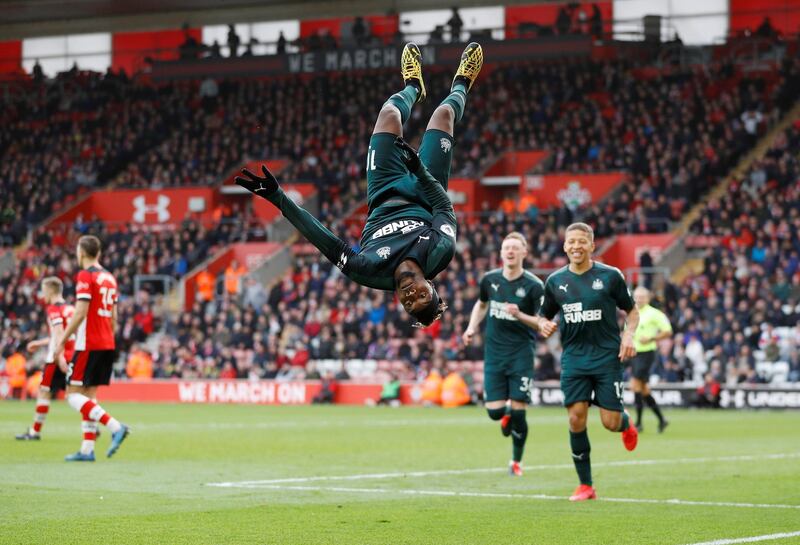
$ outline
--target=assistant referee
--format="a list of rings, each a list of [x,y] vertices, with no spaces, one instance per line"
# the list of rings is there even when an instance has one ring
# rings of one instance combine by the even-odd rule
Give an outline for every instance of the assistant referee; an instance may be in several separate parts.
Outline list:
[[[633,338],[637,355],[632,360],[632,369],[631,388],[635,395],[636,419],[636,427],[638,431],[642,431],[643,427],[641,423],[644,403],[650,407],[659,419],[658,432],[662,433],[669,423],[664,417],[656,401],[653,397],[648,383],[652,367],[656,359],[657,341],[670,337],[673,331],[668,317],[661,311],[650,305],[651,293],[647,288],[640,286],[635,289],[633,296],[640,312],[640,321]]]

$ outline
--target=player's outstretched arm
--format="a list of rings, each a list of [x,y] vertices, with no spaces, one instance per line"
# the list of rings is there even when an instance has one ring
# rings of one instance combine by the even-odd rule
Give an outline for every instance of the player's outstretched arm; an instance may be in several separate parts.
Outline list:
[[[33,353],[37,351],[41,347],[47,346],[50,341],[49,337],[45,338],[42,338],[31,341],[27,343],[26,348],[28,352]]]
[[[462,339],[466,345],[471,344],[473,337],[477,333],[479,325],[485,317],[489,307],[488,303],[479,299],[476,302],[471,312],[469,323],[462,336]]]
[[[268,200],[279,209],[285,218],[330,261],[342,270],[344,274],[360,284],[380,289],[392,289],[393,285],[378,285],[364,263],[362,257],[354,252],[346,242],[342,240],[325,227],[309,212],[295,203],[280,187],[279,183],[266,166],[262,165],[263,176],[258,176],[246,169],[242,169],[243,176],[236,176],[235,182],[255,194]]]

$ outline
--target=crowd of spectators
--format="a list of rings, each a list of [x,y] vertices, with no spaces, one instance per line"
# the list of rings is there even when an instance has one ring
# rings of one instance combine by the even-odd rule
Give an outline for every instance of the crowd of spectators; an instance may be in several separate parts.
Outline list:
[[[160,88],[139,84],[117,76],[81,72],[46,83],[20,83],[18,87],[11,87],[4,98],[4,107],[0,113],[0,149],[3,159],[0,169],[0,191],[3,195],[0,211],[0,247],[18,244],[31,228],[43,220],[77,193],[105,184],[122,166],[163,137],[174,123],[179,111],[187,101],[186,88],[169,86]]]
[[[6,201],[0,214],[1,244],[18,244],[30,226],[42,220],[71,193],[112,181],[116,186],[157,188],[190,184],[217,185],[248,158],[287,158],[290,164],[280,176],[284,180],[313,182],[331,203],[344,194],[355,198],[363,194],[358,185],[364,176],[363,156],[378,110],[399,84],[393,70],[360,74],[288,77],[263,80],[204,81],[155,87],[133,83],[126,79],[83,74],[13,95],[11,107],[4,110],[0,141],[4,156],[0,178]],[[465,119],[457,129],[453,176],[478,177],[500,154],[513,149],[549,149],[552,153],[543,170],[581,172],[625,169],[632,175],[618,198],[605,210],[586,211],[613,231],[660,232],[724,174],[799,92],[797,63],[787,62],[781,70],[757,77],[743,77],[730,65],[712,65],[705,71],[682,69],[656,76],[629,62],[514,63],[492,70],[471,93]],[[405,134],[417,144],[432,111],[449,86],[449,74],[433,69],[427,79],[432,99],[415,108]]]
[[[673,322],[680,325],[686,351],[694,343],[692,361],[695,373],[710,371],[720,383],[759,382],[769,380],[771,372],[786,375],[794,382],[800,379],[800,282],[800,126],[795,124],[778,137],[763,159],[755,161],[745,176],[735,181],[721,198],[710,201],[691,230],[693,244],[704,249],[703,273],[689,278],[668,300],[674,301]]]
[[[593,223],[600,239],[633,224],[637,233],[664,229],[650,220],[676,216],[728,172],[768,124],[776,120],[797,88],[798,63],[788,61],[779,71],[763,78],[743,77],[728,65],[651,76],[628,62],[587,63],[513,64],[496,68],[473,91],[463,124],[458,127],[454,175],[475,176],[508,149],[549,148],[553,153],[544,170],[575,171],[628,170],[632,176],[617,198],[598,208],[541,210],[535,215],[487,211],[480,222],[462,223],[457,256],[436,282],[450,308],[442,320],[424,332],[413,330],[391,294],[359,288],[317,255],[299,257],[294,271],[270,289],[249,282],[241,295],[231,293],[167,320],[151,365],[155,376],[291,377],[315,376],[309,360],[349,359],[404,360],[411,375],[448,361],[481,360],[482,342],[464,348],[460,340],[483,272],[498,265],[499,238],[510,230],[521,230],[530,242],[531,268],[551,269],[562,264],[561,229],[575,218]],[[60,154],[39,152],[38,143],[61,150],[72,181],[81,186],[77,172],[90,173],[88,187],[117,169],[122,155],[145,145],[139,135],[156,133],[165,138],[138,156],[112,180],[119,186],[152,187],[217,183],[237,164],[251,157],[284,157],[290,160],[281,179],[314,182],[324,193],[321,218],[335,224],[362,193],[363,155],[375,117],[383,101],[397,88],[396,76],[384,73],[239,81],[151,89],[115,84],[103,102],[102,79],[69,91],[85,101],[60,109],[48,91],[30,103],[20,96],[18,117],[0,138],[10,160],[8,186],[36,188],[35,195],[15,192],[7,216],[16,218],[21,206],[50,211],[56,198],[36,183],[20,183],[40,175],[51,190],[65,167],[44,168]],[[781,328],[797,322],[797,130],[793,128],[722,202],[712,202],[695,230],[723,241],[709,249],[704,273],[680,286],[668,286],[664,301],[677,331],[672,343],[665,343],[663,362],[657,370],[666,381],[694,378],[706,369],[729,376],[733,361],[753,361],[744,380],[759,381],[754,352],[776,351],[789,362],[789,377],[798,377],[797,344],[762,341],[761,323]],[[210,229],[188,220],[175,231],[153,232],[130,226],[111,230],[95,219],[75,226],[75,231],[99,234],[106,244],[104,263],[121,283],[124,348],[147,338],[143,324],[157,320],[144,294],[132,294],[134,274],[163,274],[178,278],[220,245],[247,238],[246,221],[222,222]],[[43,322],[35,300],[36,282],[48,273],[63,276],[68,295],[74,266],[64,254],[72,235],[52,231],[36,235],[35,248],[3,279],[0,318],[4,320],[3,353],[42,333]],[[540,378],[558,376],[558,343],[542,344],[537,362]],[[417,143],[438,96],[415,109],[406,132]],[[79,112],[63,125],[44,123],[43,112]],[[433,70],[428,81],[430,89],[448,89],[449,75]],[[90,152],[83,158],[71,136],[84,135]],[[109,134],[115,151],[90,151]],[[92,118],[104,126],[85,128]],[[97,159],[114,156],[113,166]],[[27,141],[26,128],[39,135]],[[141,99],[118,99],[128,93]],[[348,235],[357,246],[357,232]]]

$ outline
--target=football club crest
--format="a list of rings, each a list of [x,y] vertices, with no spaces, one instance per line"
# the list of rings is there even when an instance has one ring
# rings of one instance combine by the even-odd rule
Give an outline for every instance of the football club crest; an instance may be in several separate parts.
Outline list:
[[[573,211],[584,205],[589,204],[592,199],[591,193],[586,189],[582,188],[580,181],[575,180],[568,183],[567,188],[558,191],[557,196],[562,203],[568,208]]]
[[[524,297],[526,292],[524,288],[520,287],[515,292],[517,297]]]
[[[391,248],[389,246],[385,246],[380,248],[376,251],[376,254],[384,260],[388,258],[391,252]]]
[[[455,238],[455,232],[452,226],[448,224],[443,224],[440,228],[442,232],[449,236],[453,238]]]
[[[441,138],[440,141],[440,145],[443,152],[444,153],[446,153],[450,151],[452,145],[450,141],[451,140],[449,140],[445,138]]]
[[[604,286],[602,280],[598,278],[599,279],[595,279],[591,287],[595,290],[602,290]]]

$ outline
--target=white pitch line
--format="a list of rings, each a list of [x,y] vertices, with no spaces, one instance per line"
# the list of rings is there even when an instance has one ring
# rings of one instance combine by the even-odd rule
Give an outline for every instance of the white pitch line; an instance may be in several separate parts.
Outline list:
[[[478,468],[443,470],[431,470],[364,474],[302,477],[259,480],[205,483],[209,486],[227,488],[256,488],[262,486],[277,484],[340,481],[350,481],[452,475],[459,475],[475,473],[487,473],[507,471],[507,468]],[[771,459],[783,459],[800,457],[800,453],[787,453],[712,457],[640,460],[630,460],[593,463],[593,467],[645,466],[656,465],[684,464],[714,462],[747,461]],[[525,466],[525,470],[571,469],[575,465],[570,464],[548,464]]]
[[[723,539],[691,544],[689,545],[730,545],[742,543],[750,543],[773,540],[800,536],[800,531],[795,532],[781,533],[739,538]]]
[[[378,488],[327,487],[323,486],[271,485],[258,487],[258,488],[280,491],[334,492],[349,493],[386,494],[394,494],[418,496],[462,497],[504,499],[551,500],[565,501],[568,497],[542,494],[524,494],[434,490]],[[623,503],[656,504],[690,506],[753,508],[776,509],[795,509],[800,510],[800,505],[772,504],[701,501],[674,499],[620,498],[607,498],[601,497],[596,501]]]

